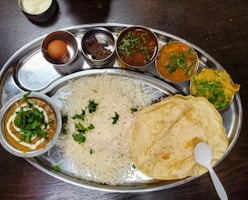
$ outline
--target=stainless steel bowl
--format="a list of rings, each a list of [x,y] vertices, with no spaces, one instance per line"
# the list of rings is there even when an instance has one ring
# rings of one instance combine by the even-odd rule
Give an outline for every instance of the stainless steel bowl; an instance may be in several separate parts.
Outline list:
[[[50,19],[57,13],[58,9],[58,4],[56,0],[50,0],[52,1],[47,3],[50,3],[48,7],[44,10],[39,12],[40,11],[34,12],[33,12],[25,8],[23,4],[23,0],[18,0],[18,3],[20,8],[25,15],[30,21],[39,23],[48,21]],[[45,1],[41,2],[44,3],[44,2]],[[38,1],[37,3],[39,3]]]
[[[157,56],[159,47],[158,44],[158,39],[155,33],[150,30],[149,28],[142,26],[137,25],[135,26],[131,26],[127,28],[124,29],[120,34],[117,39],[117,46],[116,48],[117,60],[120,66],[124,68],[127,68],[135,70],[144,70],[153,63]],[[142,41],[146,40],[145,44],[154,44],[154,48],[151,56],[150,54],[148,58],[148,55],[139,56],[141,55],[139,54],[146,52],[147,54],[147,49],[151,48],[149,47],[144,47],[144,45],[140,42],[131,42],[134,41]],[[138,62],[134,64],[130,62],[130,56],[133,52],[136,54],[135,59],[140,60],[143,56],[144,63],[142,64],[138,63]],[[123,56],[129,58],[130,63],[124,59],[123,60]],[[145,37],[142,37],[142,35],[149,35],[149,39]],[[140,32],[140,35],[136,35],[132,33],[139,32]],[[152,42],[147,40],[152,39]],[[124,43],[125,47],[124,49],[123,45]],[[144,61],[146,60],[144,59],[149,59],[149,60]],[[132,49],[129,48],[131,47]]]
[[[116,44],[115,39],[112,33],[106,29],[101,27],[97,27],[89,30],[83,35],[81,43],[82,49],[82,53],[87,63],[92,67],[100,68],[103,67],[109,67],[113,66],[115,59],[115,52]],[[107,52],[108,50],[108,54],[104,54]]]
[[[171,42],[164,44],[160,49],[157,58],[155,62],[156,69],[160,77],[166,81],[172,83],[180,83],[189,82],[190,78],[197,73],[199,66],[199,60],[198,55],[194,48],[188,44],[185,43],[180,41],[171,41]],[[193,64],[195,65],[192,66],[188,66],[188,61],[192,61],[192,59],[187,58],[192,55],[196,56],[195,57]],[[188,75],[188,71],[185,71],[191,69],[191,67],[193,68],[190,75]],[[183,60],[183,65],[179,65],[182,58]],[[183,74],[177,74],[180,70]],[[175,70],[169,71],[169,70],[171,68]],[[183,45],[184,49],[182,51],[182,47]],[[169,65],[168,68],[165,66]],[[187,75],[187,77],[183,76]]]
[[[41,48],[42,50],[43,55],[47,61],[57,66],[64,66],[69,64],[72,63],[77,56],[78,54],[78,46],[76,38],[75,39],[74,35],[67,31],[61,30],[57,30],[59,31],[55,31],[47,35],[42,42]],[[48,49],[48,45],[55,40],[60,40],[65,42],[66,44],[68,53],[67,56],[61,59],[57,60],[54,59],[50,56],[49,55],[47,49]]]
[[[1,144],[4,148],[6,150],[10,153],[16,156],[21,157],[33,157],[38,156],[46,152],[54,146],[57,141],[59,135],[61,131],[62,123],[62,119],[61,114],[58,107],[56,105],[49,97],[43,94],[35,92],[33,92],[27,97],[33,97],[41,100],[47,103],[53,110],[55,114],[56,120],[56,130],[51,140],[47,143],[45,147],[37,150],[32,150],[25,152],[12,145],[10,141],[6,135],[5,128],[5,124],[6,114],[10,111],[11,107],[19,101],[24,97],[25,93],[21,93],[11,98],[2,108],[0,112],[0,121],[1,125],[0,132],[0,142]]]

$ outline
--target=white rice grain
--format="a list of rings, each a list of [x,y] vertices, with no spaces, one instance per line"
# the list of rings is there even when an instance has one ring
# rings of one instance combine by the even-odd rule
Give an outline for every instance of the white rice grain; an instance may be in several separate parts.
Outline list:
[[[140,109],[150,104],[153,96],[144,90],[141,81],[129,80],[120,76],[103,74],[105,75],[101,75],[84,77],[70,82],[65,89],[70,92],[65,101],[63,112],[68,115],[68,121],[65,127],[69,133],[60,137],[59,145],[62,147],[65,156],[71,160],[73,164],[73,170],[76,175],[86,180],[113,185],[124,184],[128,176],[131,176],[132,167],[132,163],[129,146],[129,140],[130,134],[129,130],[136,114],[131,112],[131,108],[138,107]],[[86,120],[79,122],[86,126],[91,123],[96,127],[92,130],[88,131],[85,135],[86,141],[80,144],[72,139],[72,134],[75,133],[75,123],[80,121],[71,118],[76,114],[80,114],[82,109],[87,107],[89,100],[93,100],[98,104],[96,112],[92,113],[86,112]],[[113,119],[115,112],[119,114],[119,119],[116,124],[112,124]],[[92,154],[89,152],[93,150]]]

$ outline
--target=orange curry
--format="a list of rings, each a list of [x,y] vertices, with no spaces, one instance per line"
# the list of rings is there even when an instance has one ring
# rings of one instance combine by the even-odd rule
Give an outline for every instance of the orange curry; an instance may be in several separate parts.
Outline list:
[[[175,41],[173,41],[163,46],[160,50],[157,60],[157,69],[163,78],[176,82],[180,82],[185,81],[190,79],[192,75],[196,72],[198,65],[198,58],[196,53],[193,48],[181,42]]]

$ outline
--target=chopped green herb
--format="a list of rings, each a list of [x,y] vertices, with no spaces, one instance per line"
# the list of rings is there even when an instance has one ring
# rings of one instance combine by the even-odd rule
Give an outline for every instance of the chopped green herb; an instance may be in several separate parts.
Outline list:
[[[80,119],[84,121],[85,117],[85,110],[82,109],[81,112],[81,114],[76,114],[71,118],[76,119]]]
[[[19,128],[20,128],[21,137],[21,141],[24,141],[30,143],[32,137],[37,136],[44,138],[45,138],[47,133],[46,130],[47,124],[45,121],[43,112],[36,108],[25,110],[22,106],[19,111],[16,112],[16,117],[14,120],[14,124]],[[44,125],[44,129],[42,128]]]
[[[24,94],[22,99],[26,101],[28,97],[31,93],[31,91],[29,91],[25,94]]]
[[[80,133],[73,133],[72,136],[74,140],[80,144],[81,143],[85,142],[86,139],[84,135]]]
[[[180,67],[185,67],[186,65],[186,57],[183,56],[183,57],[178,58],[177,61],[177,65]]]
[[[90,149],[90,154],[92,155],[94,153],[93,149]]]
[[[95,128],[93,124],[91,124],[88,126],[88,130],[91,130]]]
[[[93,101],[95,100],[89,100],[88,109],[89,109],[89,113],[95,112],[98,104]]]
[[[95,128],[93,124],[86,125],[86,123],[82,124],[81,122],[77,122],[76,124],[75,122],[75,129],[77,132],[72,134],[73,139],[79,143],[82,143],[86,141],[86,138],[85,133]],[[98,104],[93,101],[95,100],[89,100],[89,102],[88,106],[84,109],[81,110],[81,114],[77,114],[72,117],[74,119],[82,120],[87,122],[88,121],[86,117],[86,114],[87,108],[89,113],[92,113],[96,111],[97,107]]]
[[[116,124],[119,118],[119,114],[115,112],[115,116],[111,118],[113,119],[112,124]]]
[[[34,106],[34,103],[28,101],[26,102],[27,104],[30,108]]]
[[[132,108],[131,109],[132,114],[133,113],[138,111],[138,107],[134,107]]]
[[[218,106],[218,108],[222,108],[226,106],[228,103],[226,100],[226,99],[223,87],[221,82],[219,81],[214,80],[212,81],[203,80],[197,81],[194,76],[193,81],[193,83],[196,87],[197,88],[195,96],[196,95],[206,97],[211,103]]]
[[[54,170],[58,172],[62,171],[61,170],[60,166],[56,165],[53,166],[53,170]]]
[[[81,123],[76,123],[75,126],[76,131],[81,132],[79,133],[84,133],[88,131],[88,129],[84,127]]]
[[[195,63],[189,56],[190,54],[194,54],[194,53],[189,47],[186,52],[178,51],[177,51],[171,55],[170,55],[169,59],[170,61],[169,63],[165,63],[164,65],[170,73],[173,73],[179,68],[183,69],[185,74],[190,75],[191,75],[195,65]],[[192,61],[190,66],[187,66],[187,58]]]
[[[167,68],[170,73],[172,73],[176,71],[177,69],[178,68],[173,65],[171,65],[167,63],[163,66],[165,66]]]

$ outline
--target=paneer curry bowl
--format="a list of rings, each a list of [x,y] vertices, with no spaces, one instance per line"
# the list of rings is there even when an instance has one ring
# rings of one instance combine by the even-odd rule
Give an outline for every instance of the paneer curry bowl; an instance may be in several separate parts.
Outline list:
[[[11,99],[2,107],[0,119],[1,123],[1,128],[0,141],[3,147],[10,153],[16,156],[23,157],[33,157],[38,156],[48,151],[56,142],[60,132],[62,124],[61,115],[59,110],[54,104],[48,96],[35,92],[29,92],[25,93],[22,93],[15,96]]]

